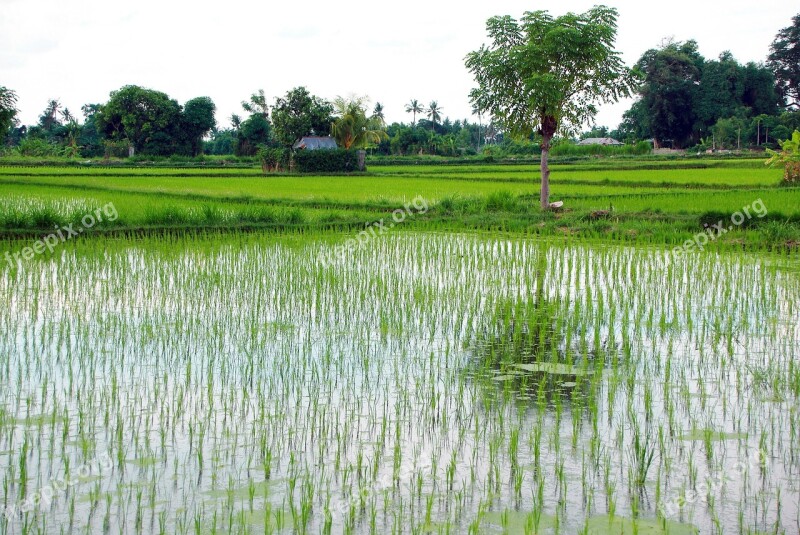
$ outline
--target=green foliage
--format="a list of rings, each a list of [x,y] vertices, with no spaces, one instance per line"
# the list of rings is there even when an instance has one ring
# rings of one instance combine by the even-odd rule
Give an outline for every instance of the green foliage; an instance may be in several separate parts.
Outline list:
[[[259,146],[267,144],[272,140],[272,129],[268,118],[262,114],[258,113],[252,115],[247,119],[241,123],[239,128],[234,151],[237,156],[252,156],[257,154]]]
[[[208,97],[197,97],[186,102],[183,109],[182,118],[181,133],[185,140],[188,146],[188,154],[195,156],[202,153],[203,143],[203,139],[216,125],[215,115],[216,107],[213,101]]]
[[[271,172],[276,172],[289,169],[290,164],[291,152],[286,148],[263,147],[258,151],[258,155],[264,174]]]
[[[776,89],[786,104],[800,108],[800,13],[792,18],[792,25],[781,30],[777,35],[770,48],[770,53],[768,57],[768,66],[773,70],[776,81]]]
[[[28,137],[20,141],[20,142],[16,149],[19,155],[23,156],[44,157],[54,157],[63,155],[61,149],[56,145],[40,138]]]
[[[685,146],[692,137],[692,131],[696,118],[695,105],[698,97],[703,59],[698,52],[696,42],[692,40],[684,43],[668,43],[660,49],[653,49],[646,51],[637,64],[637,68],[645,75],[644,82],[640,89],[642,106],[642,110],[646,115],[650,133],[656,140],[657,146],[669,144],[679,148]]]
[[[493,43],[467,55],[466,66],[475,77],[478,87],[469,94],[475,107],[496,117],[513,133],[527,138],[534,130],[550,137],[559,130],[570,131],[578,129],[595,115],[597,102],[611,102],[630,94],[635,82],[635,75],[624,66],[619,54],[613,50],[616,33],[616,9],[598,6],[582,14],[569,13],[554,19],[544,11],[526,12],[519,22],[509,16],[491,18],[487,23],[488,34]]]
[[[412,127],[416,125],[416,118],[417,114],[422,114],[425,110],[424,106],[416,99],[412,99],[405,107],[405,111],[408,113],[412,113],[412,121],[411,125]]]
[[[784,177],[784,182],[788,184],[796,184],[800,183],[800,131],[795,130],[792,135],[791,139],[780,142],[781,151],[774,151],[767,148],[767,152],[770,157],[765,164],[772,166],[778,164],[783,165],[785,170]]]
[[[213,130],[210,140],[209,140],[204,143],[204,153],[212,155],[232,155],[237,145],[237,137],[236,133],[233,129]]]
[[[739,64],[729,52],[722,53],[718,60],[707,60],[699,54],[697,43],[692,40],[685,42],[668,42],[660,48],[646,51],[636,65],[646,77],[639,91],[641,97],[625,114],[617,134],[621,139],[642,139],[653,137],[659,147],[685,148],[710,135],[720,119],[732,119],[748,122],[752,118],[763,115],[775,115],[778,109],[779,99],[774,90],[774,79],[769,69],[756,63]],[[736,139],[745,146],[749,143],[760,144],[757,131],[744,124]]]
[[[490,18],[486,26],[493,43],[467,55],[466,64],[479,86],[469,93],[474,108],[497,118],[513,136],[528,138],[535,132],[542,136],[541,190],[540,201],[543,210],[549,207],[549,171],[547,160],[551,140],[558,131],[574,132],[596,115],[596,103],[616,101],[631,94],[636,82],[636,75],[625,66],[619,54],[613,48],[616,37],[617,10],[603,6],[597,6],[582,14],[569,13],[555,19],[544,11],[526,12],[519,22],[509,16]]]
[[[3,86],[0,86],[0,144],[3,143],[10,129],[14,124],[16,115],[18,111],[16,107],[17,96],[15,92]]]
[[[580,145],[570,142],[563,142],[555,144],[550,152],[554,156],[609,156],[632,155],[644,155],[649,154],[652,150],[650,143],[646,141],[641,141],[634,144],[630,144],[621,146],[601,145]]]
[[[277,98],[272,110],[272,116],[275,138],[283,146],[290,147],[300,138],[309,134],[324,136],[329,134],[331,128],[333,108],[330,103],[310,94],[305,87],[300,86],[291,90],[282,98]]]
[[[181,109],[177,102],[169,98],[165,93],[136,86],[129,85],[111,93],[109,101],[100,107],[97,118],[98,128],[110,139],[116,141],[127,139],[133,146],[136,152],[157,155],[168,155],[175,152],[175,131],[180,122]]]
[[[368,118],[366,106],[368,102],[367,97],[352,97],[348,99],[337,97],[333,104],[334,112],[336,118],[331,128],[332,133],[338,145],[346,150],[355,149],[363,149],[377,144],[388,137],[385,131],[385,126],[381,117],[374,115]]]
[[[305,150],[297,151],[294,155],[294,165],[296,170],[301,173],[349,173],[357,171],[358,167],[358,158],[357,151],[340,149],[336,150]]]

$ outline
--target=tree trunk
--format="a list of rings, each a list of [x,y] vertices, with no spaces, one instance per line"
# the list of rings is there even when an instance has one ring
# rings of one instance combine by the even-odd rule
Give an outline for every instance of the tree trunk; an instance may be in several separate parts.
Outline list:
[[[540,197],[541,209],[545,210],[549,209],[550,188],[549,183],[550,169],[549,171],[548,159],[552,135],[545,133],[543,137],[541,159],[541,184]]]

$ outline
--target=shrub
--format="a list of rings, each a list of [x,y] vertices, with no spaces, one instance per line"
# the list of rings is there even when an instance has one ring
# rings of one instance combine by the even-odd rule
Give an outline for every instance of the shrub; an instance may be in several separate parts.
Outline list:
[[[578,145],[568,141],[564,141],[554,145],[551,151],[551,156],[606,156],[629,155],[642,155],[651,153],[651,146],[649,142],[645,141],[641,141],[633,145],[612,146],[608,145]]]
[[[264,175],[270,172],[275,172],[289,169],[290,159],[290,155],[289,151],[283,148],[272,148],[264,147],[259,150],[258,155]]]
[[[21,140],[17,148],[18,154],[22,156],[49,157],[61,156],[61,150],[57,145],[49,143],[43,139],[35,138],[26,138]]]
[[[357,151],[351,151],[340,149],[335,150],[303,150],[299,151],[294,154],[294,164],[297,171],[301,173],[346,173],[358,171],[358,158]]]
[[[795,130],[792,135],[791,139],[780,142],[781,149],[780,153],[767,148],[767,152],[770,157],[765,164],[772,166],[776,164],[782,164],[784,167],[784,183],[793,185],[800,184],[800,131]]]

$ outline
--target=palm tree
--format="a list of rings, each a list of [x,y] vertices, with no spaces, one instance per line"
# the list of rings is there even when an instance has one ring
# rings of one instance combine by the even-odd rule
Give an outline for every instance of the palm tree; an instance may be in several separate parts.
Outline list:
[[[436,122],[441,120],[441,114],[442,108],[438,105],[437,101],[432,101],[429,106],[427,113],[428,118],[432,121],[432,129],[435,131]]]
[[[425,110],[424,108],[417,99],[412,99],[409,104],[406,105],[405,109],[407,113],[412,113],[412,127],[416,125],[416,114],[422,114]]]
[[[382,121],[375,116],[367,117],[366,112],[368,101],[367,97],[360,97],[352,96],[348,98],[337,97],[333,103],[335,119],[331,131],[338,144],[345,149],[357,148],[366,148],[369,144],[376,144],[387,137]]]
[[[40,124],[44,129],[49,131],[53,129],[54,126],[60,125],[57,119],[59,110],[62,108],[60,101],[56,99],[48,100],[48,104],[40,119]]]
[[[372,117],[380,120],[382,124],[385,124],[385,118],[383,105],[379,102],[377,102],[374,107]]]

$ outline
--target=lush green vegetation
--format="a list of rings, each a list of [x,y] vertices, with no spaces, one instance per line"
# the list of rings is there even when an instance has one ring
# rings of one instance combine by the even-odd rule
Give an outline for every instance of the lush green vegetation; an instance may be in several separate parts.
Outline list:
[[[716,213],[728,217],[761,198],[770,215],[753,220],[719,240],[730,245],[790,247],[799,241],[800,188],[781,186],[782,169],[766,167],[763,160],[680,160],[662,161],[645,159],[621,161],[596,160],[580,163],[552,165],[557,177],[552,186],[554,198],[566,202],[563,211],[544,213],[535,206],[537,165],[407,166],[376,166],[365,174],[355,176],[271,174],[265,177],[259,169],[198,169],[87,167],[0,167],[0,229],[13,234],[42,232],[53,225],[79,221],[82,215],[111,202],[118,208],[118,220],[99,225],[92,231],[221,228],[359,228],[388,216],[415,197],[425,198],[431,209],[404,224],[413,228],[502,229],[542,235],[564,234],[625,241],[670,244],[679,243],[702,231],[704,226]]]
[[[0,533],[360,533],[664,535],[795,533],[800,521],[800,363],[800,113],[783,110],[797,105],[800,15],[776,36],[767,64],[740,65],[729,53],[707,62],[693,42],[666,42],[628,69],[614,49],[616,10],[602,6],[554,18],[542,11],[489,19],[491,45],[467,56],[478,86],[471,94],[478,123],[448,120],[439,101],[407,103],[412,125],[386,125],[383,105],[358,96],[327,101],[298,86],[270,104],[261,90],[241,104],[248,117],[231,116],[231,129],[216,130],[215,104],[205,96],[180,104],[162,92],[131,85],[112,92],[107,102],[83,106],[83,124],[53,99],[35,125],[18,125],[15,91],[0,88],[0,215]],[[616,133],[629,138],[626,147],[578,146],[570,136],[592,121],[596,105],[636,92],[640,96]],[[753,146],[726,159],[650,151],[654,145],[708,149]],[[297,138],[330,134],[344,151],[305,151]],[[582,137],[606,137],[609,130],[599,126]],[[371,152],[365,171],[356,148]]]

